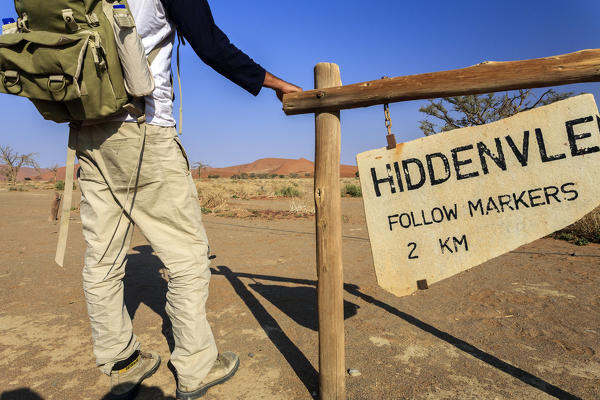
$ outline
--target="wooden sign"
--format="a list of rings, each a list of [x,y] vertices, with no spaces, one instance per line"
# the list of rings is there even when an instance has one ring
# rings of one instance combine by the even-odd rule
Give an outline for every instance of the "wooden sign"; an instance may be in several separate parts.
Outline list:
[[[379,285],[399,297],[463,271],[569,225],[594,209],[600,202],[600,116],[592,95],[586,94],[534,109],[490,124],[451,131],[399,144],[392,150],[383,148],[361,153],[357,158],[367,222],[376,272]]]

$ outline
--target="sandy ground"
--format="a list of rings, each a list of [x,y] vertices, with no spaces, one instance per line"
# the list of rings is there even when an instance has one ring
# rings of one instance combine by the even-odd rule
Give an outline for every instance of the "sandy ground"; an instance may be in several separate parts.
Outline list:
[[[344,235],[346,367],[361,370],[361,376],[347,378],[348,399],[600,399],[600,245],[580,247],[551,239],[539,240],[410,296],[398,298],[377,287],[360,199],[343,199]],[[211,389],[205,399],[311,399],[318,389],[318,355],[314,247],[314,219],[273,221],[211,217],[204,218],[215,258],[207,312],[220,348],[237,352],[241,358],[241,369],[229,383]],[[65,269],[53,265],[58,226],[47,221],[52,191],[13,192],[0,193],[0,400],[103,399],[108,391],[108,379],[95,369],[80,273],[84,247],[78,213],[73,214]],[[172,336],[164,310],[166,283],[161,274],[163,266],[141,234],[135,234],[125,281],[127,305],[144,348],[158,351],[164,361],[157,373],[144,382],[137,399],[174,399],[175,381],[168,364]]]

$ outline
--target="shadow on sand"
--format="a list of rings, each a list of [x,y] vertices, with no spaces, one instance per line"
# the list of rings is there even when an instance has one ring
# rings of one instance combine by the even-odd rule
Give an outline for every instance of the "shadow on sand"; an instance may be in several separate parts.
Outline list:
[[[213,275],[222,275],[228,280],[237,294],[241,298],[273,344],[283,356],[309,392],[312,393],[318,390],[318,372],[298,347],[284,332],[279,324],[260,302],[253,292],[257,293],[300,325],[317,331],[316,281],[246,273],[236,273],[226,266],[211,268]],[[140,253],[130,254],[125,279],[125,302],[132,319],[140,304],[144,303],[160,316],[163,322],[162,331],[173,350],[173,339],[170,322],[165,312],[167,281],[161,277],[160,271],[165,265],[153,254],[151,246],[138,246],[133,249]],[[553,397],[563,399],[577,399],[579,398],[526,371],[512,365],[464,341],[390,305],[360,291],[358,285],[344,284],[346,292],[366,302],[376,306],[497,369]],[[345,301],[344,306],[345,319],[357,314],[358,305]],[[252,279],[253,283],[245,284],[241,278]],[[158,388],[148,388],[148,396]],[[262,284],[257,280],[280,284]],[[142,397],[163,399],[158,392],[156,397]],[[294,287],[288,284],[303,285]]]
[[[358,286],[350,284],[343,284],[346,292],[380,308],[422,330],[450,344],[456,348],[517,379],[549,395],[559,399],[574,400],[580,398],[557,387],[544,380],[506,362],[472,345],[465,341],[422,321],[417,318],[373,297],[361,292]],[[291,283],[316,287],[317,282],[313,280],[299,279],[247,273],[235,273],[225,266],[219,266],[217,270],[213,270],[213,274],[225,276],[232,284],[240,296],[252,311],[255,299],[248,302],[246,299],[248,291],[240,278],[247,278],[255,281],[260,280],[274,282]],[[260,319],[256,318],[263,328],[268,333]],[[299,318],[290,315],[295,321]],[[348,308],[345,303],[345,315]],[[249,286],[258,285],[254,283]],[[259,305],[260,309],[265,309]],[[317,293],[313,292],[315,297]]]
[[[129,255],[124,282],[124,301],[132,320],[138,308],[142,302],[162,318],[162,332],[173,352],[174,344],[171,323],[165,311],[167,286],[167,281],[160,275],[164,265],[148,245],[133,247],[138,253]],[[277,321],[272,317],[246,285],[232,274],[227,274],[227,278],[236,292],[245,303],[274,345],[281,353],[310,393],[318,390],[318,373],[302,352],[283,331]],[[264,285],[257,283],[251,287],[267,300],[271,302],[301,325],[316,331],[316,291],[314,287],[290,287],[275,285]],[[350,303],[345,303],[345,311],[348,316],[356,315],[357,305]],[[174,368],[169,364],[172,373],[176,375]]]
[[[314,331],[318,331],[318,320],[317,297],[316,287],[312,286],[294,286],[270,285],[257,282],[249,285],[249,287],[275,306],[282,312],[291,318],[299,325]],[[347,319],[357,314],[358,305],[344,300],[344,318]],[[219,267],[221,270],[227,267]],[[228,280],[231,276],[227,275]]]
[[[142,384],[130,398],[137,400],[175,400],[175,397],[165,395],[161,389],[157,387],[149,387]],[[29,388],[21,388],[15,390],[3,392],[0,395],[0,400],[43,400],[45,399]],[[110,400],[114,397],[111,397],[110,393],[108,393],[100,399],[103,400]]]
[[[136,389],[135,393],[131,395],[130,399],[141,400],[176,400],[175,397],[167,396],[160,388],[156,387],[149,387],[143,384]],[[109,393],[100,399],[103,400],[110,400],[114,398]]]
[[[159,387],[149,387],[143,384],[141,384],[132,396],[131,399],[140,400],[175,400],[175,397],[167,396]],[[44,398],[34,391],[28,388],[20,388],[15,390],[0,393],[0,400],[44,400]],[[108,393],[102,397],[101,400],[110,400],[114,398]]]
[[[126,269],[124,280],[124,301],[129,314],[132,321],[140,303],[144,304],[162,318],[162,333],[165,337],[169,346],[171,353],[174,348],[174,342],[171,323],[165,310],[167,287],[167,282],[160,273],[165,266],[158,257],[154,255],[152,247],[148,245],[143,245],[132,248],[139,254],[129,254]]]
[[[0,393],[0,400],[45,400],[41,396],[34,391],[28,388],[21,388],[13,390]]]

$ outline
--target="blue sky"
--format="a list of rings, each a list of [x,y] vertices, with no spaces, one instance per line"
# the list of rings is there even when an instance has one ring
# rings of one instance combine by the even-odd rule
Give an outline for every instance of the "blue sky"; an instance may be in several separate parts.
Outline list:
[[[261,0],[257,1],[222,0],[210,2],[216,22],[235,44],[271,72],[306,89],[313,89],[313,66],[320,61],[335,62],[340,66],[343,84],[378,79],[385,75],[391,77],[465,67],[485,60],[504,61],[550,56],[590,48],[598,48],[600,7],[599,0],[499,1],[404,1],[394,0],[369,1],[343,0],[315,1]],[[215,168],[249,162],[265,157],[304,158],[314,159],[314,115],[284,116],[281,105],[271,90],[265,89],[255,98],[204,65],[189,47],[182,48],[182,69],[184,108],[183,141],[191,161],[205,161]],[[55,163],[64,164],[67,139],[67,126],[43,120],[28,100],[0,94],[0,108],[3,117],[0,144],[10,145],[19,152],[37,152],[40,165],[46,167]],[[356,153],[386,145],[382,106],[342,111],[342,163],[355,164]],[[417,111],[423,101],[414,101],[390,105],[394,133],[399,141],[408,141],[423,136],[417,126],[423,115]],[[590,92],[599,97],[599,83],[562,86],[561,91]],[[0,3],[0,16],[14,16],[13,1],[5,0]]]

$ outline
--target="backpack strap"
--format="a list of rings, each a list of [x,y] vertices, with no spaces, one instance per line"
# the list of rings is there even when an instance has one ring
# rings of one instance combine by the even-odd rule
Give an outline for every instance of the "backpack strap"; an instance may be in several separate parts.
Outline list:
[[[131,115],[137,119],[138,126],[146,122],[145,112],[145,103],[144,98],[138,97],[140,98],[133,98],[132,101],[124,105],[123,108],[125,110]]]
[[[67,158],[65,176],[65,182],[60,221],[58,241],[55,261],[59,266],[63,267],[69,227],[71,206],[72,202],[73,182],[73,174],[76,151],[77,135],[77,130],[74,125],[70,125],[68,144]]]
[[[134,98],[132,101],[124,105],[123,109],[127,111],[130,115],[134,116],[137,120],[138,124],[145,122],[145,106],[143,98]],[[148,64],[151,65],[156,58],[160,51],[162,49],[168,44],[170,43],[173,37],[172,35],[168,35],[151,50],[147,56]]]
[[[183,134],[182,133],[183,106],[182,105],[183,102],[182,93],[181,77],[180,70],[180,47],[182,44],[185,45],[185,41],[177,29],[177,35],[178,41],[176,57],[177,71],[179,94],[179,135]],[[174,94],[172,91],[172,96],[174,99]],[[172,86],[173,89],[173,83]]]

